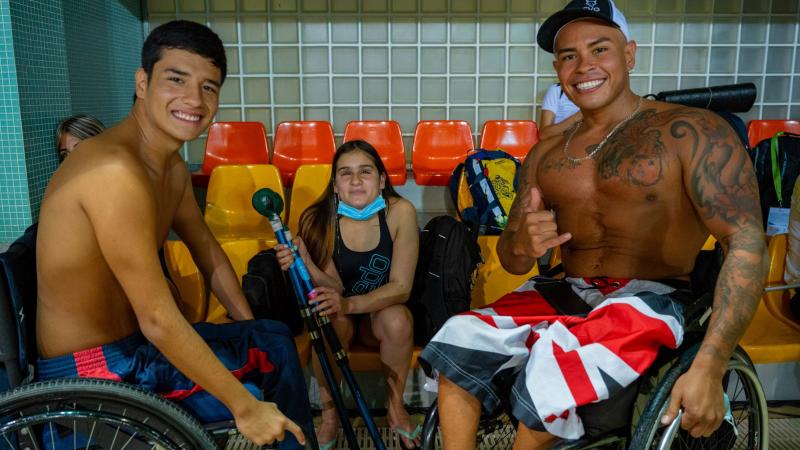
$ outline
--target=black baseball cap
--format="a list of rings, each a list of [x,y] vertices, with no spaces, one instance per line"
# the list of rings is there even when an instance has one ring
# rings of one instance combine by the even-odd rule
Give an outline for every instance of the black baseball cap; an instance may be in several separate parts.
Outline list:
[[[554,41],[560,29],[568,23],[581,18],[595,18],[603,20],[620,29],[628,41],[629,39],[629,33],[626,19],[613,2],[613,0],[574,0],[569,3],[561,10],[550,16],[541,26],[537,35],[537,43],[544,50],[550,53],[554,53]]]

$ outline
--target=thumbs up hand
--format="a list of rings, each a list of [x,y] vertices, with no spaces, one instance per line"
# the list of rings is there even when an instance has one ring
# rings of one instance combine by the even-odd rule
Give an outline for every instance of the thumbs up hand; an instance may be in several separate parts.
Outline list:
[[[515,256],[523,256],[531,258],[537,258],[545,254],[549,249],[560,245],[568,241],[573,236],[569,233],[558,234],[557,225],[554,213],[549,210],[544,210],[541,192],[536,187],[532,187],[526,198],[522,200],[522,213],[521,222],[514,234],[512,240],[512,251]]]

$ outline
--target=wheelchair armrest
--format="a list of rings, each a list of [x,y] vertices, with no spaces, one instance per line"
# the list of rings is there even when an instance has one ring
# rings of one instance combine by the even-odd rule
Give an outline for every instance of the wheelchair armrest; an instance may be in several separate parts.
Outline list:
[[[0,366],[0,377],[5,372],[6,380],[0,380],[0,393],[5,389],[1,388],[14,388],[20,385],[24,378],[19,363],[19,356],[18,333],[16,326],[16,318],[8,294],[8,285],[5,277],[0,276]]]

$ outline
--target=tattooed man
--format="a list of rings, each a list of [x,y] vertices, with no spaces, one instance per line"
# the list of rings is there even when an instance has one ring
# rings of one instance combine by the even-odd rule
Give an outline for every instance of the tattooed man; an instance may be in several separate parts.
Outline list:
[[[671,422],[680,407],[685,410],[680,425],[694,437],[708,436],[719,427],[725,411],[721,379],[731,354],[749,322],[760,297],[767,264],[754,172],[741,143],[723,119],[708,111],[641,99],[631,91],[628,74],[635,66],[636,42],[627,41],[619,26],[625,20],[611,1],[573,1],[542,24],[538,36],[538,45],[555,56],[554,66],[564,91],[581,110],[583,120],[560,135],[547,138],[535,146],[525,160],[518,195],[497,248],[503,266],[512,273],[523,274],[549,249],[560,245],[566,279],[555,301],[541,281],[533,280],[489,306],[451,318],[420,356],[438,378],[440,415],[445,448],[472,449],[481,407],[494,409],[502,398],[492,381],[498,374],[513,373],[510,406],[520,422],[514,448],[547,448],[555,437],[574,438],[620,426],[619,402],[630,398],[634,380],[651,364],[660,346],[677,347],[683,338],[682,306],[674,297],[687,286],[695,259],[710,233],[722,244],[726,256],[714,291],[713,310],[699,353],[688,371],[675,383],[664,422]],[[592,311],[574,315],[562,314],[569,297]]]

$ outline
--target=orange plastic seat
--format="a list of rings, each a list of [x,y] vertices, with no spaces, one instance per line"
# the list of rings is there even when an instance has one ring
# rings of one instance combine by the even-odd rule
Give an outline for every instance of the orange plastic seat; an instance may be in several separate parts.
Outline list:
[[[351,121],[346,125],[343,142],[359,139],[369,142],[378,152],[389,175],[392,185],[396,186],[406,184],[406,163],[404,146],[401,129],[399,123],[395,121]]]
[[[292,186],[296,171],[302,164],[312,164],[331,163],[335,149],[335,142],[331,123],[324,121],[287,121],[279,124],[275,132],[272,162],[280,171],[284,187]]]
[[[535,122],[531,120],[491,120],[485,122],[482,129],[480,147],[489,150],[501,149],[514,156],[522,162],[525,158],[530,150],[539,140],[539,135],[538,128]]]
[[[412,151],[412,166],[416,185],[424,185],[443,186],[447,185],[452,172],[458,164],[464,161],[468,151],[474,147],[471,128],[466,121],[420,121],[416,127]]]
[[[196,323],[205,320],[207,311],[207,306],[204,281],[201,273],[195,264],[187,247],[181,240],[171,240],[164,243],[164,254],[166,266],[170,276],[178,290],[179,296],[177,300],[179,308],[186,319],[191,323]]]
[[[216,239],[221,243],[233,240],[250,239],[257,239],[263,242],[266,247],[275,246],[276,239],[267,219],[254,210],[252,206],[252,195],[261,188],[270,188],[284,198],[284,194],[280,176],[275,166],[264,164],[258,165],[227,165],[215,167],[209,183],[205,213],[205,220]],[[281,215],[285,219],[285,208]]]
[[[291,191],[288,225],[294,236],[299,232],[299,221],[302,214],[308,207],[320,198],[330,183],[331,168],[331,164],[313,164],[300,166],[296,173],[293,187]]]
[[[794,120],[751,120],[747,126],[748,140],[751,148],[757,146],[762,140],[770,138],[776,133],[780,131],[785,131],[800,134],[800,121]]]
[[[367,347],[359,343],[353,343],[348,354],[351,370],[362,372],[370,372],[383,371],[383,365],[380,359],[380,354],[378,348]],[[415,346],[412,351],[411,362],[411,368],[419,368],[418,357],[423,348]]]
[[[269,164],[269,152],[266,134],[263,124],[259,122],[215,122],[210,126],[205,147],[205,153],[202,166],[200,170],[192,174],[192,182],[194,186],[204,187],[208,186],[210,175],[215,167],[226,164]]]
[[[791,291],[787,289],[772,290],[764,292],[753,319],[741,340],[740,344],[756,364],[791,362],[800,361],[800,323],[794,320],[789,307]],[[769,269],[766,288],[779,288],[785,286],[784,278],[784,271],[787,248],[787,234],[771,236],[768,246]]]

